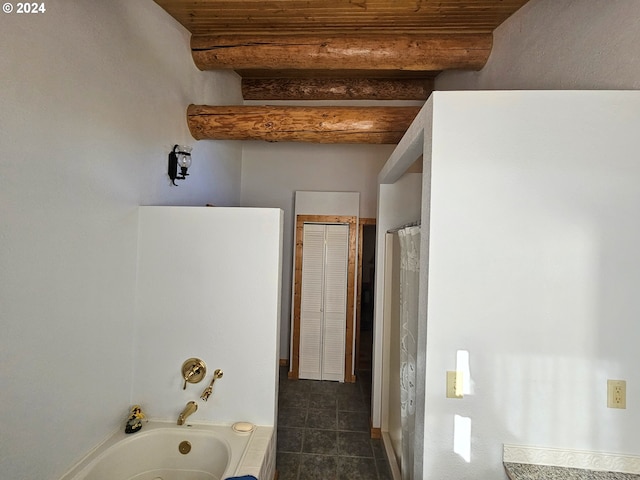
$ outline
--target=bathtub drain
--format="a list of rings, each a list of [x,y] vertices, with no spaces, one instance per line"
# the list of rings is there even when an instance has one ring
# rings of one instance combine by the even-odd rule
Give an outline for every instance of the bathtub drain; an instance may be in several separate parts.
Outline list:
[[[180,443],[178,448],[180,453],[184,455],[189,453],[191,449],[191,445],[189,441],[183,441]]]

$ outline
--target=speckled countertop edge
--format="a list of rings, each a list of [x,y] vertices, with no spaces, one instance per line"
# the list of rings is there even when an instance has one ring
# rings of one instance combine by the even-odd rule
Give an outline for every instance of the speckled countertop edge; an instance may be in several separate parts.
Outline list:
[[[582,469],[528,464],[504,462],[504,466],[508,476],[512,480],[640,480],[640,475],[636,474],[613,472],[598,471]]]

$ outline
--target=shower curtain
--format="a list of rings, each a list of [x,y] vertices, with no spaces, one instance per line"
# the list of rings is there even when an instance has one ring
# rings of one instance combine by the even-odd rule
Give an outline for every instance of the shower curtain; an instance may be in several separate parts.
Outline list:
[[[415,428],[415,400],[418,314],[419,272],[420,254],[420,226],[411,226],[403,228],[398,231],[400,247],[400,367],[402,443],[401,471],[403,480],[410,479],[413,473]]]

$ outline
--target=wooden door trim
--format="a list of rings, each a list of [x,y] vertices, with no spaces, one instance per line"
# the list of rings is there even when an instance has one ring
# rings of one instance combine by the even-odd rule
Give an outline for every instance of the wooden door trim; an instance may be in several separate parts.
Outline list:
[[[349,224],[349,245],[347,283],[347,305],[345,345],[345,382],[355,383],[355,376],[352,370],[353,360],[354,321],[354,296],[357,246],[357,237],[356,226],[359,219],[355,216],[317,215],[296,215],[296,243],[295,248],[294,295],[292,341],[292,355],[291,370],[287,376],[292,379],[299,379],[300,329],[302,270],[302,257],[304,237],[303,230],[305,223],[341,224]]]
[[[376,225],[376,218],[359,218],[358,245],[358,273],[356,285],[357,290],[356,303],[356,329],[355,334],[356,338],[355,343],[355,359],[356,371],[360,366],[360,345],[361,323],[361,308],[362,294],[361,290],[363,261],[362,255],[363,249],[363,233],[365,225]]]

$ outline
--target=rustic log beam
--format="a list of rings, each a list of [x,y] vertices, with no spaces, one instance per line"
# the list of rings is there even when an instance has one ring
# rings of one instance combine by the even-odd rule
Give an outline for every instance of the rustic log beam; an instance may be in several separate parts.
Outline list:
[[[288,141],[292,142],[394,144],[399,141],[419,111],[420,107],[312,107],[290,106],[218,106],[190,105],[187,110],[187,120],[189,129],[194,139],[241,140],[262,140],[271,142]]]
[[[376,35],[382,34],[460,32],[491,32],[528,1],[525,0],[315,0],[154,0],[193,34],[227,33],[272,35],[276,32],[308,34],[312,32],[330,37],[348,32],[355,34],[366,32]]]
[[[385,100],[426,100],[433,91],[434,78],[380,79],[351,78],[347,79],[275,78],[242,78],[242,93],[245,100],[364,100],[368,99]]]
[[[480,34],[381,35],[347,35],[332,37],[312,35],[276,35],[259,37],[247,35],[194,35],[191,39],[192,56],[196,65],[200,70],[223,69],[250,70],[285,70],[294,69],[408,71],[436,71],[450,69],[463,69],[480,70],[485,64],[492,48],[492,33]]]
[[[429,71],[389,70],[356,70],[352,69],[346,70],[290,69],[284,70],[279,70],[251,69],[249,70],[237,69],[234,71],[243,78],[315,78],[325,79],[356,78],[392,79],[401,78],[436,78],[441,71]]]

